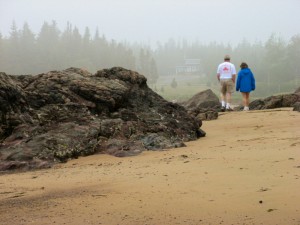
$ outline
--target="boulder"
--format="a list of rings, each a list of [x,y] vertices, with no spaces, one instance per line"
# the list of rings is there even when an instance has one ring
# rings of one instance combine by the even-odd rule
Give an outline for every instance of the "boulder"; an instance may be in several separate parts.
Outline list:
[[[249,105],[250,109],[252,110],[271,109],[285,107],[293,107],[293,106],[295,103],[300,101],[300,93],[291,93],[293,94],[288,94],[273,96],[268,97],[264,99],[259,99],[252,101]]]
[[[202,121],[203,120],[213,120],[218,118],[218,113],[221,109],[219,99],[210,89],[207,89],[207,90],[200,92],[196,94],[191,98],[185,102],[181,103],[187,110],[189,114],[197,118]]]
[[[200,128],[202,122],[188,114],[184,107],[174,103],[168,102],[149,88],[145,77],[135,72],[118,67],[101,70],[94,74],[78,68],[71,68],[61,71],[53,71],[37,75],[22,75],[14,76],[0,73],[0,170],[6,170],[20,168],[27,169],[48,167],[57,162],[64,162],[72,158],[99,153],[104,153],[119,156],[126,156],[135,155],[145,150],[159,150],[169,148],[185,146],[184,142],[194,140],[206,134]]]
[[[296,102],[293,106],[293,111],[297,111],[300,112],[300,102]]]

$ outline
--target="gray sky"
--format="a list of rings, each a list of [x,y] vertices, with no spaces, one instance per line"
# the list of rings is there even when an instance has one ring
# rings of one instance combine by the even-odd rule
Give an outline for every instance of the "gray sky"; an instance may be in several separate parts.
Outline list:
[[[146,43],[154,44],[158,41],[164,42],[171,38],[193,41],[197,39],[201,42],[206,43],[214,41],[233,44],[240,42],[245,38],[251,42],[258,41],[266,41],[273,32],[287,40],[294,35],[300,33],[300,0],[182,0],[0,0],[0,34],[8,36],[13,19],[19,28],[23,27],[24,22],[28,22],[32,30],[37,34],[44,21],[50,22],[55,19],[60,30],[64,30],[68,21],[79,28],[82,34],[87,25],[93,34],[96,28],[109,39],[120,41],[126,40],[132,42],[136,41]]]

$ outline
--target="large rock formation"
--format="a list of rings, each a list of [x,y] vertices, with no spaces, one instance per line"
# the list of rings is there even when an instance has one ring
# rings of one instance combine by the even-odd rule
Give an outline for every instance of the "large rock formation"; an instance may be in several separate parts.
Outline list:
[[[71,158],[98,153],[106,153],[118,156],[134,155],[144,150],[153,150],[184,146],[185,141],[195,140],[203,134],[199,128],[199,121],[187,114],[186,110],[182,106],[167,101],[147,87],[145,77],[135,72],[121,68],[115,68],[102,70],[93,75],[86,71],[74,68],[61,71],[53,71],[35,76],[29,75],[11,76],[0,72],[0,170],[19,168],[38,168],[51,166],[54,162],[63,162]]]
[[[206,90],[198,93],[185,102],[181,103],[188,111],[189,114],[195,117],[201,121],[204,120],[210,120],[217,119],[218,117],[218,112],[220,111],[221,107],[218,97],[209,89]]]

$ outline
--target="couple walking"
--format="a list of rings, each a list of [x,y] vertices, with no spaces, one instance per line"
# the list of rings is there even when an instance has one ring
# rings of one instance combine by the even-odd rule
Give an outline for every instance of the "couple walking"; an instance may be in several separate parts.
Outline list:
[[[249,106],[250,92],[255,90],[255,80],[252,71],[248,67],[248,65],[243,61],[240,66],[241,69],[238,74],[236,85],[235,86],[236,76],[236,70],[234,65],[230,61],[230,56],[225,54],[224,62],[219,65],[217,71],[217,77],[219,81],[221,86],[220,91],[221,89],[221,109],[224,113],[225,110],[232,111],[232,109],[230,105],[231,101],[231,95],[234,91],[234,85],[236,90],[236,91],[240,91],[242,95],[243,99],[244,111],[249,111]]]

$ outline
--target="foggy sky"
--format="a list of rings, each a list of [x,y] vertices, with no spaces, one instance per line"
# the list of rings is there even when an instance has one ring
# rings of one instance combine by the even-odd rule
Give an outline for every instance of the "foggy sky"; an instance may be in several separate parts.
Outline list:
[[[98,26],[100,33],[105,35],[107,39],[111,39],[149,44],[154,44],[158,41],[163,43],[170,38],[179,39],[186,39],[190,41],[198,40],[203,43],[208,43],[214,41],[227,44],[235,44],[245,39],[251,42],[260,41],[266,41],[273,32],[287,40],[294,35],[300,33],[300,0],[182,0],[0,0],[0,33],[4,36],[8,36],[13,19],[20,30],[23,26],[24,22],[28,23],[31,29],[37,34],[45,20],[51,24],[52,19],[56,21],[60,30],[64,30],[68,21],[73,25],[78,27],[83,35],[85,27],[89,26],[93,35]]]

